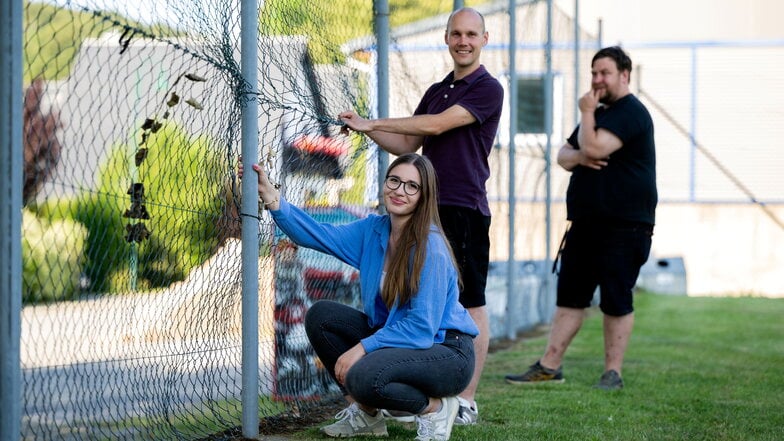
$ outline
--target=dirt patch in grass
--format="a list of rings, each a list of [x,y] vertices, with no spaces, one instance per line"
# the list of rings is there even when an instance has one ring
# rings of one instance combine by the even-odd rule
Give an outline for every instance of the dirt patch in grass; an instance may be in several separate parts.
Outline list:
[[[286,440],[289,435],[300,432],[306,428],[312,426],[332,420],[336,414],[346,406],[346,401],[341,397],[334,397],[315,403],[311,403],[300,409],[293,409],[283,414],[261,419],[259,429],[260,438],[271,440]],[[518,335],[513,339],[495,339],[490,343],[489,352],[491,353],[508,349],[521,340],[540,336],[546,334],[550,327],[542,326]],[[252,441],[250,438],[243,438],[241,428],[234,428],[205,438],[200,441]]]
[[[294,409],[282,414],[270,417],[262,418],[259,425],[259,431],[260,439],[286,440],[287,436],[300,431],[308,427],[322,423],[333,419],[335,415],[347,405],[343,397],[335,397],[315,403],[310,404],[300,410]],[[252,439],[243,437],[241,427],[230,429],[203,439],[200,441],[252,441]]]

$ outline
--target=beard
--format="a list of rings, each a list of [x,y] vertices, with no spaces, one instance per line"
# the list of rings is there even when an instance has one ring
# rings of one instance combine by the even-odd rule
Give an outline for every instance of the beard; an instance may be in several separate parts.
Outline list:
[[[602,93],[598,101],[602,104],[607,105],[608,105],[615,101],[614,97],[613,96],[609,91],[609,90],[605,88],[601,88]]]

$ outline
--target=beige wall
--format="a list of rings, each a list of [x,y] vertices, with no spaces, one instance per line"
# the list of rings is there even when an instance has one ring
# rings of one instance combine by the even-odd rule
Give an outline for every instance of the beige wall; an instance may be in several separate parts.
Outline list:
[[[646,92],[664,107],[682,126],[689,127],[692,109],[692,67],[696,68],[697,95],[696,130],[698,141],[753,192],[758,200],[782,200],[778,178],[782,156],[770,149],[770,140],[784,137],[779,117],[784,88],[779,87],[784,69],[781,47],[715,48],[700,50],[693,65],[691,48],[653,48],[637,47],[630,52],[637,72],[645,72],[632,83],[633,88],[644,82]],[[687,273],[689,295],[757,294],[784,297],[784,250],[784,232],[754,204],[661,204],[658,210],[658,219],[651,257],[683,257]],[[580,16],[584,31],[595,32],[597,18],[602,17],[604,45],[619,42],[640,43],[784,38],[784,27],[775,21],[784,15],[784,0],[580,0]],[[658,183],[661,200],[746,201],[750,199],[700,153],[696,154],[694,171],[690,170],[690,141],[659,112],[653,111],[657,140]],[[402,44],[430,44],[437,47],[430,52],[413,51],[395,55],[391,61],[392,94],[390,100],[392,116],[409,115],[425,88],[452,68],[443,43],[441,27],[397,41]],[[520,204],[516,213],[515,246],[517,259],[541,259],[545,254],[545,216],[542,204]],[[516,173],[516,196],[524,200],[545,195],[540,145],[517,145]],[[571,105],[577,100],[572,96],[571,53],[556,54],[553,59],[557,71],[564,75],[563,133],[555,133],[553,154],[573,128]],[[493,214],[491,259],[506,260],[509,246],[507,205],[503,202],[491,204]],[[491,155],[491,177],[487,187],[491,200],[507,198],[509,175],[507,153],[502,148]],[[546,15],[541,4],[518,12],[518,42],[538,42]],[[507,14],[486,16],[491,45],[508,42]],[[555,252],[565,227],[565,211],[562,204],[552,207],[551,257]],[[486,49],[481,60],[495,76],[507,70],[508,57],[504,51]],[[518,72],[541,72],[543,56],[536,52],[519,51]],[[563,200],[570,175],[554,165],[552,179],[553,198]],[[556,20],[555,41],[569,41],[572,31],[568,21]],[[591,50],[585,53],[578,80],[587,90]],[[565,14],[573,12],[574,0],[555,0]],[[695,195],[689,195],[692,172],[696,177]],[[784,221],[784,206],[776,206],[777,216]],[[749,66],[754,66],[753,77],[749,77]]]
[[[694,296],[719,295],[756,295],[770,297],[784,297],[784,228],[771,219],[760,207],[746,204],[665,204],[658,205],[651,258],[682,257],[685,264],[688,294]],[[518,204],[516,213],[515,246],[517,259],[540,259],[544,257],[545,239],[544,204]],[[508,255],[508,211],[505,202],[492,205],[493,217],[491,228],[491,260],[505,260]],[[554,204],[552,208],[551,255],[555,254],[566,225],[564,204]],[[767,207],[780,222],[784,222],[784,205]]]
[[[660,256],[684,256],[690,294],[696,295],[719,294],[746,294],[784,297],[784,224],[778,225],[758,206],[746,204],[740,205],[703,204],[699,205],[663,204],[657,210],[658,223],[654,239],[654,252]],[[779,222],[784,222],[784,205],[767,207]]]
[[[658,222],[655,233],[652,255],[659,257],[682,256],[685,262],[689,295],[730,294],[758,294],[770,296],[784,296],[784,230],[755,205],[685,204],[660,204],[657,213]],[[587,30],[596,32],[598,18],[602,19],[603,45],[640,42],[735,40],[775,40],[784,38],[784,27],[780,24],[784,13],[784,1],[774,0],[579,0],[580,23]],[[574,10],[574,0],[555,0],[567,14]],[[769,207],[784,223],[784,206]],[[771,60],[762,55],[756,60]],[[711,73],[718,69],[705,69]],[[717,137],[728,133],[715,133]],[[708,142],[713,147],[717,142]]]
[[[784,38],[784,28],[781,24],[781,19],[784,15],[784,2],[777,0],[579,0],[579,12],[581,25],[588,31],[597,30],[597,20],[601,17],[603,25],[603,41],[608,45],[620,42],[696,40],[739,39],[775,39]],[[555,0],[557,5],[569,14],[574,10],[574,0]]]

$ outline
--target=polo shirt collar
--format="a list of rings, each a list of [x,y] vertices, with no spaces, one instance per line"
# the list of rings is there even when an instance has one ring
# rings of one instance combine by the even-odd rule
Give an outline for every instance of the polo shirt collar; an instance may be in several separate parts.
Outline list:
[[[470,84],[474,82],[487,73],[487,71],[484,65],[480,65],[474,72],[458,81],[462,81]],[[447,82],[450,83],[454,82],[454,71],[451,71],[446,77],[443,82]]]

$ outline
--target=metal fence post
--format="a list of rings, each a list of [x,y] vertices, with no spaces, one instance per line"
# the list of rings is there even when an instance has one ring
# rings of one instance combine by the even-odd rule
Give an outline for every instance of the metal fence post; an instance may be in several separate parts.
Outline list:
[[[254,217],[242,216],[242,389],[241,393],[242,407],[242,433],[245,438],[256,439],[259,433],[259,364],[258,311],[259,303],[258,280],[259,244],[259,223]],[[248,177],[242,181],[242,196],[241,205],[243,213],[259,213],[257,182],[250,166],[258,159],[258,106],[256,100],[258,85],[258,0],[241,0],[241,70],[247,88],[242,107],[241,120],[241,147],[244,169],[250,172]]]
[[[509,49],[508,53],[509,63],[509,141],[508,164],[509,172],[508,195],[508,250],[507,273],[507,309],[513,304],[512,298],[515,294],[515,241],[516,207],[516,158],[515,137],[517,130],[517,115],[518,109],[516,63],[516,51],[517,47],[516,38],[516,0],[509,0],[508,8],[509,20]],[[507,338],[514,339],[518,330],[513,324],[511,317],[520,312],[507,310]]]
[[[19,440],[21,432],[21,374],[20,359],[22,268],[21,259],[22,153],[22,87],[22,16],[23,0],[0,1],[0,412],[0,440],[5,441]]]
[[[389,4],[388,0],[373,0],[374,10],[374,32],[376,36],[377,64],[377,114],[378,118],[385,118],[389,116],[389,46],[390,42],[389,25]],[[388,154],[379,148],[378,153],[378,186],[379,192],[378,196],[379,206],[379,211],[383,213],[385,211],[383,194],[385,174],[388,164]]]

